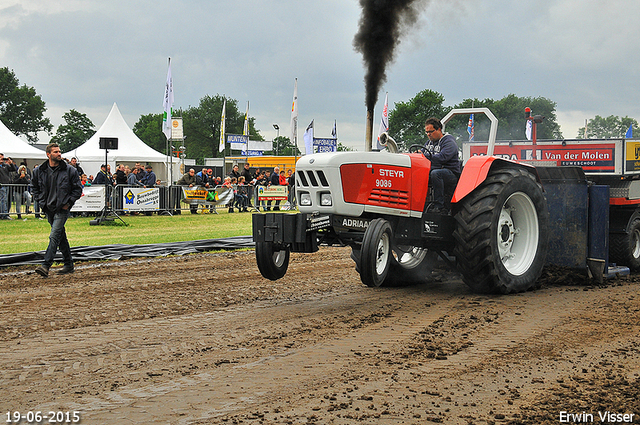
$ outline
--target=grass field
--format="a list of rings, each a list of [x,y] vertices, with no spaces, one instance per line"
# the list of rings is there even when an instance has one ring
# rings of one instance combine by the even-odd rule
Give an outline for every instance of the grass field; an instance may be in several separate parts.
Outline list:
[[[93,226],[88,223],[95,217],[82,217],[70,218],[65,226],[68,238],[71,246],[97,246],[115,244],[143,244],[224,238],[234,236],[251,235],[251,213],[236,213],[230,214],[223,210],[218,214],[201,214],[193,215],[188,212],[173,216],[122,216],[127,225],[109,224]],[[46,219],[40,220],[31,215],[22,220],[0,221],[0,228],[4,236],[0,239],[0,254],[7,254],[45,250],[47,248],[50,226]],[[115,223],[122,223],[116,219]]]

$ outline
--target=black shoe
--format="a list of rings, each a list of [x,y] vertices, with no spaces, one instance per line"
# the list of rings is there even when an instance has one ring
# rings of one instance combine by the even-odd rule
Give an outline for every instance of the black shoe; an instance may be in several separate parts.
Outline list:
[[[228,212],[231,213],[235,212],[234,211],[233,208],[229,208]]]
[[[43,277],[48,277],[49,273],[49,266],[43,265],[41,265],[35,269],[36,274],[37,273]]]
[[[63,268],[57,271],[57,274],[67,274],[72,273],[76,270],[75,269],[73,265],[65,265]]]

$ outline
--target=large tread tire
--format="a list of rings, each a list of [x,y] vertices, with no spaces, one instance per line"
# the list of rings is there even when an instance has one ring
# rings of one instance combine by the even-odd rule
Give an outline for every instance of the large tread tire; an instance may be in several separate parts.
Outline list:
[[[626,234],[610,234],[609,258],[610,262],[629,267],[630,270],[635,271],[640,270],[640,216],[634,214],[629,221]]]
[[[545,263],[547,250],[549,213],[542,189],[532,174],[523,169],[512,167],[491,170],[489,176],[478,188],[459,203],[459,209],[455,216],[456,228],[453,235],[456,242],[455,253],[459,269],[462,273],[464,282],[474,291],[480,293],[496,293],[505,294],[525,291],[534,288]]]
[[[256,259],[258,267],[263,277],[273,281],[280,279],[286,274],[288,267],[290,255],[290,251],[289,248],[277,246],[271,242],[256,242]]]
[[[360,256],[359,266],[361,281],[366,285],[370,287],[379,287],[384,284],[388,274],[392,257],[391,249],[393,238],[393,232],[390,224],[386,219],[379,218],[372,221],[369,225],[364,234]]]

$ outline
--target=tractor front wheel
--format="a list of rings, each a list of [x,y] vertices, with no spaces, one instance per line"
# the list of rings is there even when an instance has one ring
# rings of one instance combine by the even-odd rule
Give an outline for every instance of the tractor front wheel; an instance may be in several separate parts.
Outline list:
[[[391,245],[392,247],[393,234],[391,226],[387,220],[379,218],[372,221],[364,234],[358,267],[360,273],[361,281],[366,285],[372,287],[378,287],[383,285],[389,271],[392,254]]]
[[[256,259],[258,267],[263,277],[274,281],[283,277],[286,273],[288,267],[290,255],[290,251],[288,248],[279,246],[271,242],[256,242]]]

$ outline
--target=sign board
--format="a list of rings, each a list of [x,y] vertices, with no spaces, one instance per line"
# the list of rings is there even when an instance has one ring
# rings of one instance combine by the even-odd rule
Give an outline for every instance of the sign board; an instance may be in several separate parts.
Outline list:
[[[181,117],[175,117],[177,118],[172,118],[171,123],[171,139],[174,140],[183,140],[184,138],[183,127],[183,121]]]
[[[241,135],[227,134],[226,136],[227,142],[232,150],[241,150],[246,149],[249,141],[249,136]]]
[[[263,151],[257,150],[242,150],[241,153],[242,156],[261,156],[265,153]]]
[[[123,197],[122,202],[123,210],[128,211],[143,211],[158,210],[160,207],[160,192],[158,188],[138,188],[133,187],[123,189]]]
[[[504,142],[496,142],[494,150],[494,156],[515,161],[529,161],[534,165],[538,164],[544,166],[580,166],[588,174],[622,174],[623,160],[623,145],[621,139],[607,139],[603,140],[581,140],[543,141],[533,145],[530,141]],[[464,143],[463,148],[463,156],[466,160],[472,156],[485,155],[487,150],[487,143]],[[640,162],[637,167],[640,171]]]
[[[225,205],[232,201],[234,197],[234,193],[233,188],[221,186],[214,189],[209,189],[202,187],[195,187],[191,188],[183,187],[183,202],[184,202],[190,205],[205,205],[212,206]]]
[[[627,173],[640,172],[640,140],[626,140],[625,143],[625,170]]]
[[[71,209],[72,212],[90,212],[101,211],[105,206],[105,185],[99,185],[97,186],[88,186],[83,188],[81,198],[77,200]]]
[[[288,186],[258,186],[258,200],[288,200]]]
[[[331,152],[337,152],[337,139],[333,138],[317,138],[313,137],[313,149],[314,153]]]

